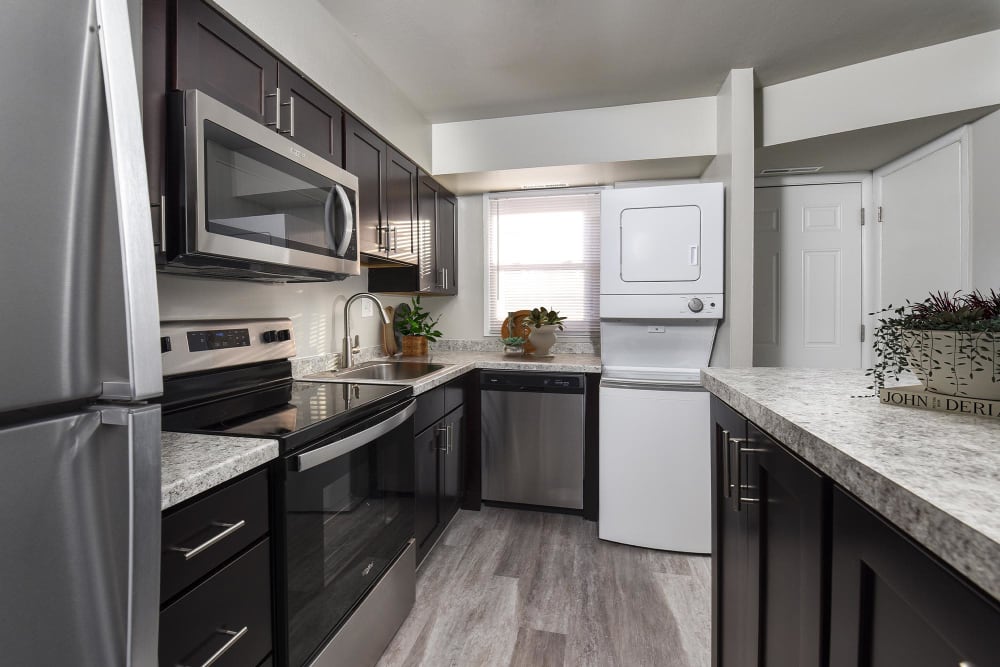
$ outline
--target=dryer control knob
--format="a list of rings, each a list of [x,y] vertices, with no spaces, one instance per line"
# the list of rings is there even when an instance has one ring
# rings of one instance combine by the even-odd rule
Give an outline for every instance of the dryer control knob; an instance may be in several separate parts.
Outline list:
[[[693,298],[688,302],[688,306],[691,311],[697,313],[702,311],[704,307],[702,300],[698,298]]]

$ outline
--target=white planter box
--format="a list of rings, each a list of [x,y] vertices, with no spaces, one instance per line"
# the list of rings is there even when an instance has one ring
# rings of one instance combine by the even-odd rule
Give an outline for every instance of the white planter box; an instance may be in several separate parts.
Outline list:
[[[1000,367],[997,355],[997,350],[1000,334],[993,332],[974,332],[931,330],[904,330],[902,341],[909,360],[910,368],[923,383],[928,391],[946,395],[979,398],[990,400],[1000,400]]]

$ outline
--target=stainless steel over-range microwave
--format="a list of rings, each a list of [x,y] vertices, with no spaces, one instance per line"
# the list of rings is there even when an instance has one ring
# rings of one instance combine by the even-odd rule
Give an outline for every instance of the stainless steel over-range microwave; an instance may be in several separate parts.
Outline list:
[[[168,114],[167,196],[163,235],[161,268],[168,272],[269,281],[329,281],[360,274],[357,207],[358,178],[333,163],[305,149],[281,134],[197,90],[171,93]]]

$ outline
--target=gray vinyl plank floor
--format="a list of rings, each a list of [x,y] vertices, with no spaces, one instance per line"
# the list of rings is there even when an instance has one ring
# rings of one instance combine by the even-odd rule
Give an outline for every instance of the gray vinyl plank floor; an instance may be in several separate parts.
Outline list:
[[[572,516],[487,507],[479,512],[461,511],[418,571],[416,604],[383,656],[378,667],[478,667],[482,666],[553,667],[707,667],[710,663],[710,558],[644,549],[598,540],[595,523]]]

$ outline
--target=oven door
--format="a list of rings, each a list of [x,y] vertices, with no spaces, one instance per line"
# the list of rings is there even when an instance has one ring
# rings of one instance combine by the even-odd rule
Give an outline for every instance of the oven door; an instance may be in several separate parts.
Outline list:
[[[284,536],[279,548],[284,566],[283,602],[284,650],[289,666],[305,665],[320,651],[405,548],[413,535],[414,476],[413,463],[413,418],[415,399],[373,416],[331,439],[286,456],[283,488],[279,490]]]
[[[360,274],[357,213],[358,179],[334,164],[197,90],[184,92],[184,174],[187,246],[191,252],[344,275]]]

